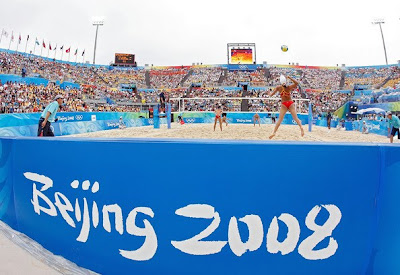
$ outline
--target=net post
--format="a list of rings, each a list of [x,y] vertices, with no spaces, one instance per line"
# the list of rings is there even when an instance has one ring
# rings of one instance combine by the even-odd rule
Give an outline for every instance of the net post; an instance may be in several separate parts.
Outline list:
[[[312,119],[313,121],[312,110],[312,106],[311,101],[309,101],[308,116],[308,131],[311,132],[312,130],[312,121],[313,123]]]
[[[167,104],[166,105],[166,111],[167,127],[169,129],[171,129],[171,104],[169,103]]]
[[[153,108],[153,123],[154,129],[159,129],[160,127],[159,110],[159,105],[155,105]]]

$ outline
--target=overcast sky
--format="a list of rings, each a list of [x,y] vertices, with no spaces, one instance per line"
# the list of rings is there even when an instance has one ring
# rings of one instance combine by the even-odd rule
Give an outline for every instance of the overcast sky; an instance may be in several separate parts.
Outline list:
[[[163,65],[191,65],[193,61],[205,64],[227,64],[227,43],[252,42],[256,43],[257,63],[284,64],[295,62],[302,65],[333,66],[344,63],[349,66],[386,64],[379,26],[370,23],[377,18],[384,18],[386,23],[382,25],[385,39],[389,64],[395,64],[400,58],[400,0],[363,1],[363,0],[305,1],[219,0],[160,0],[126,1],[116,0],[110,1],[62,0],[1,0],[0,28],[4,28],[8,32],[14,31],[15,40],[10,49],[16,49],[19,32],[22,36],[22,42],[18,50],[24,50],[26,37],[29,33],[28,51],[33,49],[35,37],[55,45],[67,47],[71,46],[71,61],[75,60],[74,53],[76,48],[80,48],[78,61],[82,61],[81,52],[86,49],[85,60],[93,60],[95,29],[91,24],[92,16],[104,16],[105,24],[99,30],[96,59],[96,64],[109,64],[114,58],[114,53],[134,53],[139,66],[146,64]],[[0,48],[8,48],[10,37],[2,39]],[[289,51],[285,54],[279,49],[282,44],[289,46]],[[40,47],[36,47],[36,53],[40,53]],[[57,58],[61,58],[58,51]],[[67,58],[65,52],[63,59]]]

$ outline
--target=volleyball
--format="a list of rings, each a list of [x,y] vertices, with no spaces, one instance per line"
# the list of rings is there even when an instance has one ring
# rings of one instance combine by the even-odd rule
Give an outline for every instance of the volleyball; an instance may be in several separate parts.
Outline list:
[[[283,46],[282,44],[281,49],[283,52],[287,52],[288,50],[288,46],[284,45]]]

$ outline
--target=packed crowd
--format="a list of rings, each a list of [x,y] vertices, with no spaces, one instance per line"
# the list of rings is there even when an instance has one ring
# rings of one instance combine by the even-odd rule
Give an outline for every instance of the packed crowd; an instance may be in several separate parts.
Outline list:
[[[299,79],[302,84],[304,88],[314,89],[324,91],[338,90],[340,85],[341,77],[341,70],[336,69],[308,68],[297,69],[291,68],[279,68],[275,67],[270,69],[271,77],[269,84],[274,86],[279,84],[279,75],[283,74],[291,76]]]
[[[185,84],[200,83],[201,83],[202,86],[211,87],[215,86],[219,84],[219,81],[223,73],[223,70],[219,67],[212,67],[210,68],[204,67],[202,68],[193,68],[193,72],[185,82]]]
[[[312,89],[320,89],[324,91],[335,90],[339,90],[339,88],[341,77],[341,70],[321,69],[302,69],[303,74],[302,79],[306,86]]]
[[[61,81],[59,82],[67,81],[85,84],[96,84],[98,85],[101,80],[93,69],[85,66],[75,65],[47,60],[40,58],[18,54],[12,54],[0,51],[0,73],[5,74],[15,74],[20,75],[22,71],[25,71],[24,76],[41,77],[53,81]]]
[[[149,75],[150,73],[150,82],[151,88],[158,88],[167,89],[178,88],[182,81],[184,77],[188,74],[189,70],[189,67],[185,67],[181,66],[183,67],[177,67],[179,68],[174,67],[158,70],[150,70]]]
[[[266,75],[265,77],[266,71],[267,70],[262,69],[258,69],[255,71],[227,71],[226,77],[224,79],[222,84],[225,86],[235,86],[240,82],[246,82],[251,84],[251,86],[266,86],[267,80]]]
[[[350,68],[346,73],[345,85],[345,89],[351,89],[356,84],[363,84],[372,86],[373,88],[377,88],[381,84],[389,77],[396,73],[400,69],[396,66],[392,66],[388,67],[383,67],[379,68],[373,67],[368,67]]]
[[[54,97],[58,94],[62,94],[65,99],[62,108],[63,111],[75,112],[80,111],[90,111],[89,106],[84,101],[85,96],[83,95],[81,90],[71,89],[63,90],[53,84],[46,87],[42,86],[20,84],[18,83],[5,83],[4,85],[0,85],[0,95],[1,113],[25,113],[40,112],[48,104],[54,100]]]
[[[266,99],[274,86],[279,85],[279,78],[281,74],[292,76],[300,81],[302,89],[294,92],[292,96],[296,99],[309,98],[319,112],[334,111],[350,98],[345,94],[331,92],[340,88],[341,80],[350,89],[356,84],[364,84],[377,85],[389,80],[384,87],[400,88],[400,70],[397,66],[377,68],[370,67],[352,68],[346,71],[344,80],[341,70],[301,67],[280,67],[260,68],[255,71],[229,71],[220,67],[195,67],[186,66],[144,69],[131,69],[102,66],[93,67],[63,63],[31,56],[0,51],[0,74],[14,74],[27,76],[42,77],[51,81],[48,87],[11,83],[0,84],[0,102],[3,112],[31,112],[40,111],[55,94],[64,94],[66,98],[63,111],[109,111],[118,110],[122,111],[137,110],[139,106],[159,102],[158,94],[164,90],[168,98],[202,98],[219,97],[233,98],[223,100],[227,109],[233,111],[240,111],[241,101],[234,98],[242,96],[241,88],[237,88],[239,82],[250,83],[251,87],[247,97],[255,97],[249,100],[249,111],[276,111],[279,106],[278,101],[273,101]],[[204,99],[188,101],[185,106],[185,110],[211,110],[217,101]],[[80,83],[81,89],[72,89],[62,90],[56,85],[52,83],[66,81]],[[120,89],[122,84],[131,84],[137,88],[130,90]],[[307,112],[306,104],[298,104],[299,112]],[[192,87],[192,83],[202,83],[199,88]],[[378,95],[383,100],[387,93]],[[230,86],[232,89],[224,89],[223,86]]]
[[[334,112],[350,99],[351,95],[349,94],[334,92],[306,92],[306,98],[308,98],[314,107],[314,111],[317,113],[330,112]]]
[[[103,68],[94,69],[98,75],[104,82],[108,87],[119,88],[120,84],[135,84],[137,88],[147,88],[145,77],[145,70],[141,69],[142,70],[122,69],[114,68],[111,70]]]
[[[49,103],[53,101],[56,95],[63,95],[64,99],[63,105],[60,107],[60,111],[67,112],[90,112],[103,111],[112,112],[116,111],[120,112],[135,111],[141,110],[138,106],[127,106],[111,105],[106,102],[98,104],[91,104],[86,101],[89,99],[100,99],[99,95],[101,91],[89,89],[60,89],[60,87],[51,83],[47,86],[39,85],[28,85],[20,83],[13,83],[9,82],[2,84],[0,81],[0,113],[30,113],[41,112]]]
[[[391,79],[382,87],[387,88],[389,87],[394,89],[399,88],[400,88],[400,67],[395,67],[393,70]]]

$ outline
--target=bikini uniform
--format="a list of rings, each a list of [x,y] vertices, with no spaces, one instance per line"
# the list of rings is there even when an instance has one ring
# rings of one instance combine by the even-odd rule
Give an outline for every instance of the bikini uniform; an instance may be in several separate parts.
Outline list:
[[[287,101],[281,103],[288,108],[289,110],[289,108],[294,102],[290,100],[291,101]],[[290,97],[290,92],[288,92],[284,90],[282,90],[284,91],[280,93],[282,99],[285,95],[287,97]]]

